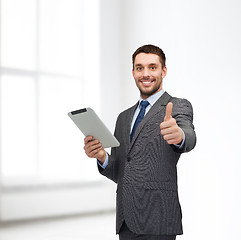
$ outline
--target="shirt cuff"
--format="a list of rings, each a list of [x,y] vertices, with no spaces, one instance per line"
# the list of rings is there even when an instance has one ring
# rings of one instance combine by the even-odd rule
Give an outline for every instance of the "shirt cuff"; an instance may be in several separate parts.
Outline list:
[[[108,159],[108,154],[106,154],[106,158],[103,164],[97,159],[97,163],[104,169],[107,167],[109,158]]]
[[[183,134],[183,139],[181,143],[179,144],[173,144],[176,148],[180,149],[184,146],[185,140],[185,134],[181,128],[180,128]]]

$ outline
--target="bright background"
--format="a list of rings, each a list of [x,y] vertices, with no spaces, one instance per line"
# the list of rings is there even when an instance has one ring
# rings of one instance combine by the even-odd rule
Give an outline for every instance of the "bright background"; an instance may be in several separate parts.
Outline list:
[[[241,184],[239,148],[241,132],[239,126],[241,119],[239,103],[241,102],[241,86],[239,77],[241,49],[240,0],[204,0],[200,1],[184,0],[85,0],[1,0],[0,44],[1,118],[1,199],[1,221],[87,212],[108,210],[114,208],[115,202],[114,185],[100,177],[96,169],[96,162],[85,158],[83,150],[83,137],[68,118],[67,112],[84,107],[88,105],[96,109],[108,127],[113,131],[118,113],[135,103],[139,96],[131,74],[131,55],[139,46],[150,43],[160,46],[166,54],[168,74],[164,81],[164,89],[174,96],[186,98],[194,105],[194,120],[197,136],[197,147],[191,152],[183,155],[178,163],[179,191],[183,214],[184,235],[177,238],[188,240],[215,239],[224,240],[228,239],[237,240],[241,239],[240,225],[241,221]],[[93,195],[101,199],[104,190],[109,202],[98,207],[92,199]],[[35,202],[42,198],[48,199],[48,203],[39,213],[36,209]],[[28,205],[32,212],[27,215],[21,209]],[[59,200],[61,196],[65,196],[64,203]],[[82,201],[73,202],[73,196]]]

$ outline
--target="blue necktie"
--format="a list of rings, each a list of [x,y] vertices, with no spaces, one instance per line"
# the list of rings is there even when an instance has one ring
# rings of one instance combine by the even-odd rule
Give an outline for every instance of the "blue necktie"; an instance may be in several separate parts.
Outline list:
[[[135,121],[130,137],[131,141],[132,141],[132,139],[137,128],[137,127],[144,117],[146,108],[149,104],[149,102],[147,101],[141,101],[140,106],[141,104],[141,108],[139,113]]]

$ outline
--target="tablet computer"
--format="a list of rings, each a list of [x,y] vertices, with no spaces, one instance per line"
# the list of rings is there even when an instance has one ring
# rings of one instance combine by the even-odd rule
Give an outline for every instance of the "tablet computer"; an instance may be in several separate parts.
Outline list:
[[[93,109],[89,108],[84,108],[79,110],[73,111],[68,113],[69,116],[85,136],[92,136],[95,138],[93,139],[98,139],[102,145],[103,148],[113,147],[117,147],[121,145],[120,144],[117,139],[113,136],[109,130],[104,124],[102,121],[94,111]]]

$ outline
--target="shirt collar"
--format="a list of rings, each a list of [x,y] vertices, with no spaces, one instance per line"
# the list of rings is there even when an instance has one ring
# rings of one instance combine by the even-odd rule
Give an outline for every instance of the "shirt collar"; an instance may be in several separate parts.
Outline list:
[[[158,99],[163,95],[164,91],[162,88],[161,90],[147,98],[148,99],[144,99],[147,100],[149,102],[150,106],[153,106]],[[139,106],[140,104],[140,103],[143,99],[140,97],[139,102]]]

